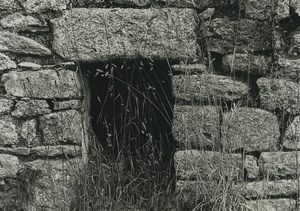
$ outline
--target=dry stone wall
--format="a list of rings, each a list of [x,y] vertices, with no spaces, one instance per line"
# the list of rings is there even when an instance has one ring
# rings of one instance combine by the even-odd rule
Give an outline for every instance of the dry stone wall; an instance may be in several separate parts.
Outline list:
[[[179,145],[175,156],[177,184],[176,191],[185,201],[184,207],[196,207],[211,189],[217,190],[221,183],[246,200],[236,206],[254,210],[294,210],[298,207],[299,179],[299,121],[300,106],[299,102],[300,56],[300,5],[298,0],[197,0],[193,1],[179,0],[106,0],[20,0],[5,0],[0,3],[0,210],[68,210],[73,197],[72,184],[83,162],[82,156],[87,129],[85,123],[88,108],[83,105],[86,98],[79,63],[90,63],[103,62],[113,59],[133,59],[141,57],[156,60],[168,60],[172,68],[173,94],[176,100],[174,108],[173,135]]]

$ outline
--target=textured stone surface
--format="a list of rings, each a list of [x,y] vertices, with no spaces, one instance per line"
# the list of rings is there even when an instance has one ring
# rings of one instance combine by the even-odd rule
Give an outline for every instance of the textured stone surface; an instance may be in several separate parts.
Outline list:
[[[203,33],[207,36],[208,40],[209,51],[216,52],[222,54],[226,54],[233,53],[234,51],[242,53],[246,51],[250,53],[254,51],[260,51],[271,50],[271,37],[270,33],[271,31],[268,25],[262,22],[244,19],[237,21],[233,21],[226,19],[215,18],[214,20],[205,22],[202,29]]]
[[[53,10],[54,11],[59,10],[63,10],[67,8],[67,1],[65,0],[42,0],[44,1],[38,0],[27,0],[22,3],[22,5],[27,13],[41,13]]]
[[[283,142],[283,147],[286,147],[284,148],[289,149],[300,150],[300,116],[296,116],[293,121],[288,127],[285,132]]]
[[[41,69],[42,66],[38,64],[29,62],[22,62],[18,64],[18,67],[22,69],[23,71],[23,69],[28,70],[36,70]]]
[[[52,157],[61,156],[61,155],[69,157],[70,156],[76,156],[81,155],[81,148],[80,146],[70,145],[62,145],[60,146],[45,146],[35,147],[31,149],[30,150],[30,154],[33,154],[37,156],[48,157]]]
[[[0,146],[13,145],[15,145],[18,141],[17,136],[16,127],[12,122],[4,120],[0,120]]]
[[[215,152],[208,151],[190,150],[185,150],[183,151],[177,151],[174,156],[176,172],[177,177],[184,180],[193,179],[201,180],[212,179],[221,179],[221,177],[230,177],[234,180],[242,179],[243,169],[242,158],[241,154],[230,154]]]
[[[273,197],[271,196],[278,197],[288,197],[294,194],[297,194],[298,189],[298,185],[297,180],[275,180],[273,181],[258,181],[246,183],[238,184],[236,185],[235,189],[246,198],[256,198]]]
[[[2,80],[4,84],[7,94],[19,97],[23,97],[42,98],[46,99],[49,98],[71,98],[80,97],[80,84],[78,80],[77,76],[75,72],[62,69],[45,69],[38,71],[28,71],[18,72],[12,71],[8,73],[3,75]]]
[[[71,201],[74,196],[74,192],[72,188],[72,183],[75,179],[74,175],[79,173],[82,163],[81,159],[76,159],[60,160],[37,160],[25,163],[22,166],[22,175],[24,178],[31,177],[32,184],[29,184],[33,193],[32,200],[30,203],[30,210],[34,211],[47,209],[48,210],[69,210]],[[35,178],[32,178],[34,174]]]
[[[277,121],[277,117],[271,113],[264,110],[259,109],[247,108],[240,107],[233,110],[232,112],[224,113],[223,117],[222,128],[221,126],[222,134],[222,141],[223,145],[226,149],[233,150],[242,148],[247,151],[260,151],[271,150],[275,148],[280,136],[279,130],[279,126]]]
[[[259,165],[262,173],[266,176],[275,177],[282,177],[294,175],[297,175],[297,169],[299,169],[300,165],[300,161],[299,152],[292,151],[294,152],[263,152],[260,157],[259,161]]]
[[[39,132],[38,131],[38,124],[36,120],[34,119],[30,119],[32,120],[27,120],[22,123],[20,133],[21,138],[22,138],[25,140],[26,146],[30,147],[37,146],[41,144],[41,137]]]
[[[238,54],[233,54],[225,55],[222,62],[224,70],[228,71],[229,72],[235,72],[235,71],[239,72],[243,72],[255,74],[265,75],[269,69],[269,68],[271,64],[271,58],[269,58],[265,56],[261,56],[249,54],[245,54],[237,53]]]
[[[241,98],[248,93],[248,87],[245,83],[233,80],[230,77],[210,74],[206,75],[197,75],[183,76],[181,75],[177,76],[173,76],[173,93],[176,98],[181,99],[188,101],[194,101],[194,100],[198,101],[202,100],[206,101],[210,100],[212,102],[221,100],[226,101],[236,100]]]
[[[92,61],[107,60],[111,58],[135,58],[139,56],[157,59],[195,57],[197,50],[197,40],[195,31],[196,27],[196,11],[189,9],[172,9],[168,8],[158,9],[125,9],[121,8],[105,9],[81,9],[74,9],[70,12],[66,12],[62,18],[52,20],[54,41],[53,42],[53,48],[57,53],[67,60],[76,60],[92,62]]]
[[[17,101],[14,111],[12,112],[12,116],[14,116],[19,118],[23,118],[32,117],[44,114],[50,113],[51,111],[48,104],[45,100],[30,100],[26,101],[20,100],[22,101]]]
[[[247,210],[258,211],[294,211],[295,209],[296,204],[296,200],[292,199],[285,198],[281,199],[271,199],[255,200],[247,201],[241,206]]]
[[[32,55],[47,56],[51,55],[51,51],[47,48],[39,43],[29,38],[12,33],[8,32],[0,31],[0,52],[6,52],[4,51],[20,54],[27,54]]]
[[[173,128],[172,129],[175,140],[179,143],[179,147],[182,149],[200,148],[211,147],[218,145],[220,121],[218,108],[214,106],[203,106],[199,107],[195,106],[185,106],[175,105],[174,110]]]
[[[177,73],[187,74],[191,74],[200,73],[198,74],[205,72],[208,68],[203,64],[182,64],[178,65],[174,65],[171,67],[173,71]]]
[[[10,112],[14,104],[14,101],[10,99],[5,98],[1,98],[0,96],[0,115],[6,114]]]
[[[274,1],[264,0],[240,0],[239,3],[245,10],[246,19],[247,18],[252,19],[263,20],[267,20],[271,21],[273,17],[274,18],[277,19],[281,19],[285,18],[289,16],[289,1],[287,0],[283,0],[276,2],[276,6]]]
[[[187,7],[196,8],[202,10],[209,7],[224,7],[232,5],[237,2],[239,1],[237,0],[224,1],[222,0],[196,0],[192,1],[186,0],[161,0],[158,2],[162,2],[166,3],[166,5],[174,7]]]
[[[0,14],[5,13],[10,13],[16,10],[20,9],[20,7],[19,7],[17,2],[14,0],[1,0],[0,3]]]
[[[58,110],[71,109],[76,109],[80,108],[81,105],[80,100],[70,100],[66,101],[55,101],[54,104],[54,110]]]
[[[21,31],[26,31],[38,32],[49,31],[49,28],[48,28],[46,23],[39,20],[31,16],[26,16],[19,13],[15,13],[5,17],[0,20],[0,24],[2,28],[8,29],[16,32]]]
[[[300,85],[291,81],[286,80],[282,79],[273,79],[261,78],[257,80],[257,85],[258,85],[260,89],[260,93],[261,107],[267,110],[271,110],[272,111],[276,109],[279,109],[290,113],[295,114],[299,113],[300,109],[299,97],[300,91]]]
[[[40,117],[40,128],[42,131],[43,136],[45,145],[58,145],[61,143],[72,143],[81,145],[83,137],[83,130],[82,119],[81,115],[78,111],[72,110],[67,110],[69,111],[64,111],[48,114]]]
[[[0,179],[2,179],[8,177],[15,177],[19,167],[19,161],[17,157],[12,155],[2,154],[0,154]]]
[[[291,79],[296,82],[300,80],[300,59],[293,59],[283,58],[279,58],[278,61],[278,66],[279,70],[275,73],[278,78],[279,76],[282,80],[284,78]]]
[[[2,70],[15,69],[17,67],[16,63],[13,61],[7,56],[1,53],[0,54],[0,74],[4,71]]]
[[[247,178],[252,179],[258,178],[260,174],[260,172],[258,164],[257,158],[254,157],[250,155],[245,155],[244,166],[244,167],[246,171]]]

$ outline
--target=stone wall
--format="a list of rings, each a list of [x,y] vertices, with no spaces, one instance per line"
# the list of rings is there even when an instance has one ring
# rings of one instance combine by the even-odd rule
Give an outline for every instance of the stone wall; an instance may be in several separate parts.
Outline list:
[[[80,63],[95,63],[118,59],[150,58],[154,60],[168,60],[172,68],[173,92],[176,102],[174,109],[173,134],[178,143],[179,148],[175,155],[177,183],[177,192],[186,199],[186,206],[195,207],[200,201],[207,184],[218,184],[223,181],[246,200],[242,206],[260,210],[295,210],[300,185],[298,180],[299,120],[300,108],[299,104],[300,38],[300,3],[296,0],[229,0],[197,0],[193,1],[177,0],[138,0],[69,0],[6,0],[0,2],[0,177],[0,210],[67,210],[72,200],[72,183],[82,165],[88,129],[88,110],[86,106],[87,92],[84,88]]]

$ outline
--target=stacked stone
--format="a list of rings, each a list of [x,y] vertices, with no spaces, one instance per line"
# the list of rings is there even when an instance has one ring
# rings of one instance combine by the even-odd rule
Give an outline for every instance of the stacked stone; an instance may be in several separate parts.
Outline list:
[[[24,1],[21,6],[16,0],[0,1],[0,24],[1,28],[0,37],[0,162],[0,210],[39,210],[43,209],[60,210],[67,209],[74,192],[70,191],[75,174],[82,164],[83,123],[82,110],[82,89],[74,63],[60,63],[51,49],[51,35],[49,26],[47,22],[54,14],[46,13],[52,10],[59,11],[66,8],[65,1]]]
[[[173,92],[177,102],[174,109],[173,135],[179,143],[179,150],[175,155],[177,179],[177,190],[186,200],[187,206],[195,207],[203,198],[206,193],[218,194],[216,190],[222,186],[224,179],[227,188],[231,187],[235,192],[235,197],[242,196],[246,201],[240,205],[245,209],[256,210],[294,210],[297,202],[296,196],[299,190],[298,178],[299,160],[298,156],[299,122],[299,74],[298,47],[300,38],[297,42],[299,27],[292,32],[290,42],[283,41],[287,35],[283,33],[283,21],[292,20],[290,11],[299,15],[299,1],[278,1],[276,5],[268,1],[232,1],[241,7],[243,15],[236,17],[217,14],[217,10],[231,5],[224,5],[220,2],[206,5],[206,10],[199,15],[201,20],[200,29],[207,50],[213,58],[218,69],[213,74],[211,69],[200,64],[173,66],[173,70],[176,74],[173,78]],[[259,90],[254,104],[244,103],[243,97],[251,96],[255,89]],[[285,115],[296,116],[291,125],[280,120]],[[224,105],[231,105],[230,111],[225,110]],[[212,191],[207,189],[212,186],[216,188]],[[246,75],[247,81],[241,78]],[[298,18],[295,24],[299,26]],[[195,2],[195,7],[200,5]],[[195,198],[196,202],[190,199]]]

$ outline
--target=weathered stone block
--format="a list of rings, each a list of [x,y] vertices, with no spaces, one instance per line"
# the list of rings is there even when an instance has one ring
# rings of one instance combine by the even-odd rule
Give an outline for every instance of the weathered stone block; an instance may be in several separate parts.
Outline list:
[[[276,146],[280,136],[279,127],[276,116],[269,112],[259,109],[248,108],[244,108],[240,107],[233,110],[232,112],[224,113],[223,117],[223,121],[221,129],[222,131],[222,141],[224,148],[231,150],[242,149],[242,148],[247,151],[262,151],[274,149]]]
[[[16,156],[4,154],[0,154],[0,179],[6,178],[9,177],[15,177],[17,172],[18,172],[19,168],[19,160]]]
[[[46,145],[58,145],[61,143],[70,143],[77,144],[81,145],[83,138],[83,126],[81,114],[77,111],[73,110],[64,111],[48,114],[40,117],[40,128],[42,132],[44,138],[43,143]]]
[[[12,33],[3,31],[0,31],[0,52],[11,52],[19,54],[25,54],[43,56],[49,56],[52,54],[50,50],[44,46],[37,42],[29,38]]]
[[[81,155],[81,148],[80,146],[72,145],[63,145],[59,146],[45,146],[35,147],[31,149],[30,150],[30,154],[33,154],[37,156],[44,157],[53,157],[62,156],[62,155],[67,157],[72,156],[72,157],[76,156]]]
[[[273,79],[261,78],[257,80],[257,85],[258,85],[260,89],[260,93],[261,107],[267,110],[273,111],[277,109],[293,114],[296,114],[300,112],[299,93],[300,95],[300,85],[291,81],[286,80],[282,79]]]
[[[42,0],[44,1],[36,0],[25,0],[27,1],[23,1],[22,4],[23,7],[27,13],[38,13],[38,14],[49,11],[54,11],[67,9],[67,1],[63,0]]]
[[[261,211],[294,211],[296,206],[296,200],[289,198],[283,198],[281,199],[268,199],[254,200],[246,201],[241,207],[245,208],[244,209],[244,210]]]
[[[208,40],[208,50],[212,52],[216,52],[222,54],[227,54],[235,52],[240,52],[242,53],[246,51],[250,53],[256,51],[260,51],[271,50],[271,31],[272,31],[267,23],[252,20],[242,19],[238,21],[233,21],[226,19],[215,18],[214,20],[205,22],[202,29],[203,33],[207,36]]]
[[[243,178],[243,163],[241,154],[231,154],[215,152],[208,151],[190,150],[183,151],[177,151],[174,156],[176,172],[176,174],[180,179],[189,180],[193,179],[201,180],[214,179],[219,180],[226,177],[229,177],[234,180],[238,180]]]
[[[194,74],[199,74],[205,72],[208,68],[203,64],[181,64],[177,65],[174,65],[171,67],[174,72],[176,73],[187,74],[185,75]]]
[[[297,14],[300,16],[300,2],[297,0],[291,0],[290,2],[290,6],[295,12]]]
[[[9,121],[4,120],[0,120],[0,146],[4,146],[15,145],[18,141],[18,137],[17,135],[16,128],[15,124]]]
[[[67,101],[54,101],[54,110],[58,110],[71,109],[76,109],[80,108],[81,104],[80,100],[69,100]]]
[[[35,119],[31,119],[31,120],[24,121],[21,126],[20,135],[25,141],[26,142],[26,146],[29,147],[37,146],[41,144],[41,138],[40,134],[38,130],[38,125],[36,120]]]
[[[42,66],[38,64],[30,62],[22,62],[18,64],[19,69],[18,70],[18,71],[27,70],[37,70],[42,68]]]
[[[286,147],[284,148],[289,149],[300,150],[300,116],[296,116],[293,121],[288,127],[285,132],[283,142],[283,147]]]
[[[191,9],[177,9],[173,8],[153,9],[126,9],[122,8],[104,9],[87,9],[82,8],[67,11],[62,18],[53,19],[52,22],[54,33],[53,49],[66,60],[93,62],[117,58],[122,59],[132,59],[139,56],[156,59],[177,58],[195,58],[197,53],[196,18],[196,12]]]
[[[195,106],[185,106],[175,105],[174,110],[173,128],[172,129],[174,138],[178,142],[181,149],[201,148],[203,149],[207,147],[211,148],[218,145],[217,141],[219,141],[220,121],[218,108],[214,106],[203,106],[199,107]]]
[[[48,28],[46,23],[39,20],[31,16],[25,16],[20,13],[15,13],[5,17],[0,20],[0,24],[2,27],[3,28],[11,30],[15,32],[22,31],[40,32],[49,31],[49,28]]]
[[[254,74],[265,75],[269,69],[269,68],[271,64],[271,58],[265,56],[261,56],[249,54],[244,54],[238,53],[234,54],[225,55],[222,61],[223,65],[223,69],[227,71],[228,72],[244,72]]]
[[[300,27],[292,34],[291,39],[291,46],[289,52],[289,54],[296,56],[298,56],[300,53]]]
[[[281,78],[282,79],[286,78],[287,79],[291,79],[295,82],[299,81],[300,77],[300,59],[293,59],[283,58],[279,58],[278,61],[278,69],[279,69],[276,73],[275,71],[276,76]]]
[[[258,181],[246,183],[243,183],[235,185],[235,189],[246,198],[258,198],[263,199],[261,198],[280,197],[289,197],[295,194],[297,194],[298,190],[298,184],[297,180],[275,180],[273,181]]]
[[[0,54],[0,74],[4,71],[2,70],[15,69],[17,67],[16,63],[13,61],[7,56],[1,53]]]
[[[254,157],[250,155],[245,155],[244,162],[244,167],[246,171],[246,174],[247,178],[252,179],[258,178],[260,174],[260,170],[258,165],[258,161],[257,158]]]
[[[61,69],[44,69],[39,71],[25,71],[21,72],[11,71],[3,75],[2,80],[4,84],[7,94],[19,97],[44,98],[42,99],[55,98],[77,98],[81,96],[81,89],[79,81],[75,72],[67,70]]]
[[[177,7],[187,7],[196,8],[202,10],[209,7],[224,7],[232,5],[237,2],[239,1],[237,0],[228,0],[230,1],[222,0],[196,0],[192,1],[186,0],[161,0],[158,2],[163,2],[167,4],[168,6]]]
[[[80,158],[74,158],[76,159],[58,160],[37,160],[25,163],[22,166],[22,171],[21,171],[23,178],[30,177],[30,181],[34,181],[30,186],[31,190],[33,194],[32,199],[29,206],[31,210],[36,211],[45,209],[45,206],[49,210],[69,210],[71,201],[75,197],[72,184],[74,181],[78,172],[80,172],[83,164]],[[36,176],[36,178],[32,178],[32,174]]]
[[[4,98],[0,98],[0,115],[9,113],[11,110],[14,104],[14,101],[10,99]]]
[[[263,0],[240,0],[239,2],[240,6],[244,8],[245,12],[246,18],[252,19],[263,20],[267,20],[272,21],[273,18],[279,20],[285,18],[289,16],[289,0],[282,0],[275,3],[275,1]]]
[[[300,165],[300,161],[299,152],[298,152],[292,151],[294,152],[263,152],[261,155],[259,160],[259,164],[261,171],[265,176],[274,177],[296,176],[297,174],[297,169],[299,169]]]
[[[4,0],[0,1],[0,14],[4,13],[4,14],[13,12],[14,11],[19,10],[20,8],[20,7],[16,1],[14,0]]]
[[[50,113],[51,111],[48,104],[45,100],[32,100],[24,101],[22,100],[17,102],[15,106],[15,110],[12,112],[12,116],[18,117],[19,118],[23,118],[32,117],[44,114]]]
[[[221,100],[224,101],[230,101],[240,99],[248,93],[248,85],[242,82],[233,80],[230,77],[210,74],[205,75],[198,75],[182,76],[184,75],[173,76],[173,92],[174,96],[180,100],[191,101],[199,101],[203,100],[204,101],[217,102]]]

